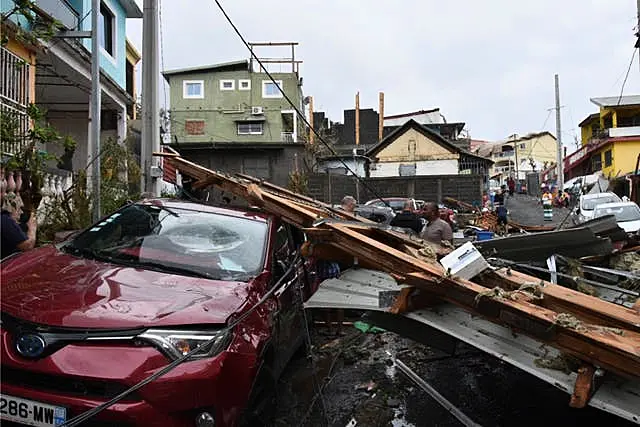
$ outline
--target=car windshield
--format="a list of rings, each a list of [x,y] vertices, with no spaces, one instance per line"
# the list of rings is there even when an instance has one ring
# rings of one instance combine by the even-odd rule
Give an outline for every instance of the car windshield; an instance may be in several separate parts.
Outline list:
[[[619,202],[620,200],[615,196],[604,196],[596,198],[586,199],[583,200],[583,204],[582,209],[585,210],[592,210],[598,205],[602,204]]]
[[[66,252],[134,267],[209,278],[219,280],[246,280],[260,272],[264,264],[264,255],[268,224],[254,219],[193,210],[152,205],[133,204],[122,209],[82,233],[61,248]]]
[[[608,207],[599,207],[595,209],[594,214],[595,217],[599,217],[607,215],[615,215],[617,221],[620,222],[632,221],[636,221],[640,220],[640,210],[638,206],[632,205],[624,205],[626,206]]]

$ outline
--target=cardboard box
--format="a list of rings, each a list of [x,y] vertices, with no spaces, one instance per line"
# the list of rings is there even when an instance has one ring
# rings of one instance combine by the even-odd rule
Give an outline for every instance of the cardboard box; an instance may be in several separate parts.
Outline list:
[[[480,253],[471,242],[467,242],[440,260],[441,265],[446,269],[450,271],[450,275],[469,280],[490,267],[489,265]]]

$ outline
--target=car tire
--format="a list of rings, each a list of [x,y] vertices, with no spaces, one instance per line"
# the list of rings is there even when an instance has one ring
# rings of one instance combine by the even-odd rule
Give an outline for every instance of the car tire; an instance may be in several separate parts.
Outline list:
[[[245,412],[239,425],[242,427],[265,426],[271,425],[271,421],[275,415],[277,404],[276,392],[277,386],[277,379],[272,368],[273,358],[271,351],[267,350],[263,363],[258,372],[255,383],[250,396],[248,402]]]

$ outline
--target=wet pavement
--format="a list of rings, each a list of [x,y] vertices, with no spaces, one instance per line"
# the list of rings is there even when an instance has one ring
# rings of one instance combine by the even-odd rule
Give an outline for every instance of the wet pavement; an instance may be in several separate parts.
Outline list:
[[[592,408],[574,409],[568,406],[570,395],[514,367],[469,346],[459,343],[453,356],[389,332],[375,333],[363,333],[351,326],[344,327],[346,335],[338,338],[321,334],[327,330],[320,326],[311,330],[312,351],[307,354],[302,353],[291,362],[278,383],[276,405],[265,424],[273,426],[460,426],[460,422],[413,382],[395,368],[390,355],[397,357],[476,423],[487,426],[591,425],[614,426],[631,426],[629,422]],[[543,221],[542,207],[537,199],[522,194],[507,199],[507,206],[514,221],[529,225],[559,224],[570,213],[568,209],[554,209],[552,221]],[[570,217],[564,224],[572,224]]]
[[[571,209],[565,208],[553,208],[553,215],[551,221],[545,221],[543,217],[543,209],[540,200],[531,196],[518,194],[507,198],[505,203],[509,212],[510,219],[522,225],[552,225],[556,226],[564,221],[563,227],[573,225],[573,215],[571,215]]]
[[[355,420],[359,426],[460,426],[460,422],[393,365],[390,353],[406,364],[467,416],[480,425],[495,426],[577,425],[584,422],[589,425],[628,426],[633,424],[592,408],[575,409],[568,407],[569,395],[495,358],[463,344],[459,345],[454,355],[449,355],[391,333],[365,334],[353,328],[346,336],[332,342],[326,337],[314,334],[313,363],[309,357],[301,357],[293,361],[279,382],[276,413],[269,426],[347,426]],[[325,385],[321,393],[316,392],[321,385]]]

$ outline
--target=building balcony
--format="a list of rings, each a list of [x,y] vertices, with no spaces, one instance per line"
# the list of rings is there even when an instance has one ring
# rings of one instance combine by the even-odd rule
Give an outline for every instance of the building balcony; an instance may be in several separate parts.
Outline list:
[[[630,126],[626,127],[621,127],[611,128],[607,129],[607,133],[610,138],[623,137],[629,137],[640,136],[640,126]]]
[[[295,136],[293,132],[281,132],[281,136],[280,141],[286,143],[292,143],[296,142],[295,140]]]
[[[78,25],[79,15],[67,1],[63,0],[36,0],[34,5],[37,11],[47,18],[58,21],[65,29],[70,30],[76,29]]]

